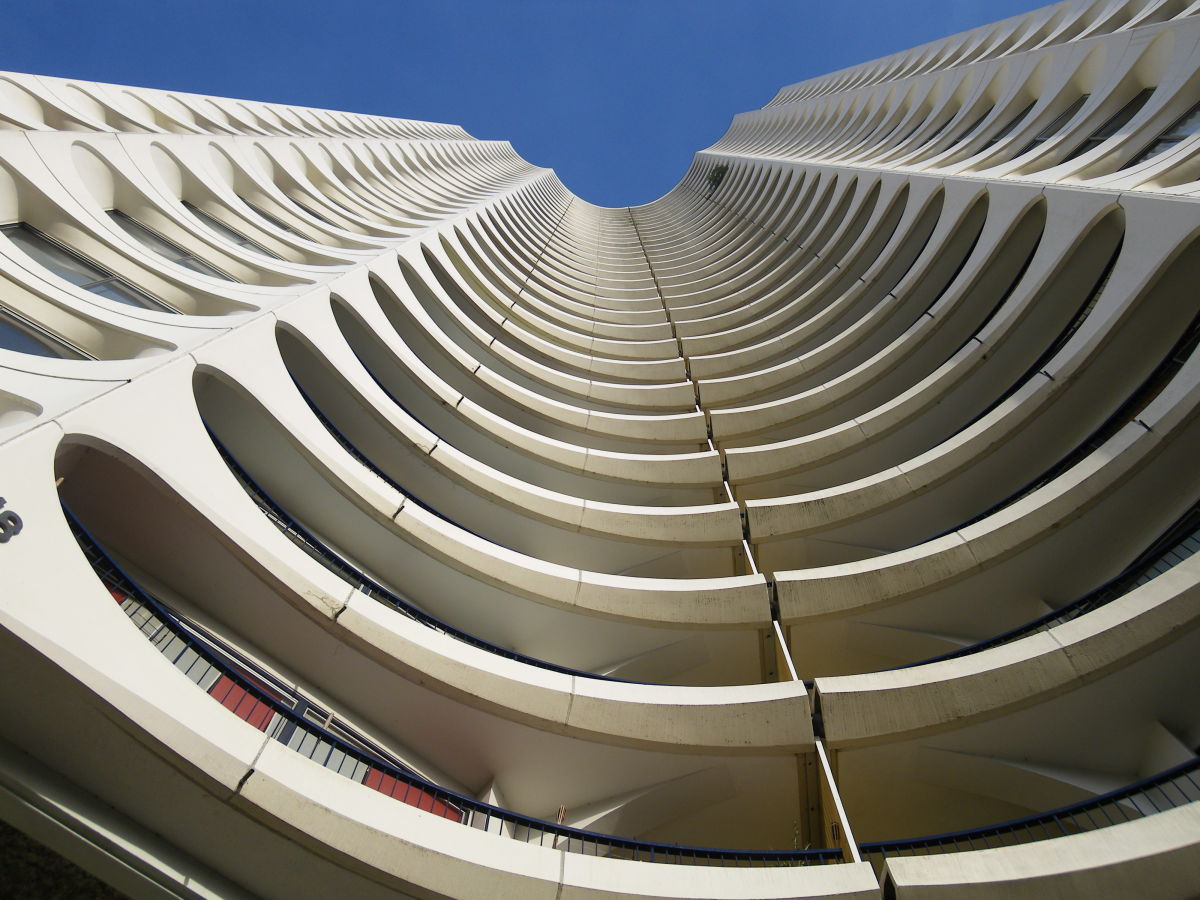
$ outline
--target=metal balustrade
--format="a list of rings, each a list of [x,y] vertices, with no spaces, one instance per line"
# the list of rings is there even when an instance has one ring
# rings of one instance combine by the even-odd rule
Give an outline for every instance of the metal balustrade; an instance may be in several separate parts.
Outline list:
[[[1192,320],[1180,338],[1156,367],[1110,416],[1086,438],[1057,462],[1023,487],[979,513],[942,532],[918,543],[925,543],[966,528],[1002,510],[1049,483],[1093,453],[1122,428],[1133,420],[1156,398],[1195,351],[1200,341],[1200,313]]]
[[[443,817],[461,821],[461,810],[426,790],[427,785],[417,775],[305,697],[174,611],[135,582],[111,557],[69,510],[64,508],[72,532],[96,574],[131,621],[153,645],[194,683],[244,721],[304,756],[355,781]]]
[[[422,610],[380,583],[344,559],[290,516],[241,466],[212,430],[208,429],[209,436],[222,459],[246,492],[270,521],[294,543],[316,561],[371,598],[382,602],[411,619],[445,635],[502,657],[567,675],[614,682],[637,683],[641,682],[575,669],[532,657],[491,643],[477,636],[457,628]]]
[[[311,397],[293,376],[293,383],[313,414],[334,439],[357,461],[391,487],[417,506],[458,529],[487,542],[512,552],[519,552],[508,546],[485,536],[449,517],[413,493],[385,472],[354,444],[347,435],[328,418]]]
[[[424,612],[359,570],[292,519],[240,465],[209,428],[214,445],[239,482],[268,518],[306,553],[364,593],[431,628],[494,654],[552,671],[586,678],[629,683],[644,683],[560,666],[495,645]],[[1195,505],[1119,575],[1084,596],[1023,625],[971,645],[894,668],[901,669],[971,655],[1059,625],[1109,603],[1193,554],[1200,546],[1200,504]],[[984,518],[1052,479],[1076,460],[1076,455],[1093,449],[1113,427],[1113,419],[1123,422],[1141,410],[1178,370],[1200,340],[1200,316],[1150,376],[1091,437],[1032,484],[953,530]],[[318,420],[353,457],[398,491],[410,496],[395,481],[376,467],[321,411],[297,383],[298,390]],[[1066,330],[1073,334],[1085,312],[1081,313]],[[1066,334],[1047,352],[1048,356],[1065,342]],[[805,688],[811,693],[814,681],[804,680]],[[1084,308],[1089,309],[1094,302],[1096,290]],[[412,497],[424,510],[436,511]]]
[[[1145,779],[1085,801],[1026,817],[979,828],[903,840],[860,843],[859,849],[865,861],[870,861],[877,871],[881,871],[884,860],[890,857],[926,855],[998,848],[1078,834],[1130,821],[1200,800],[1200,756]]]
[[[1117,576],[1082,597],[1025,624],[974,644],[895,668],[908,668],[974,654],[1062,624],[1109,603],[1185,559],[1200,548],[1200,503],[1197,503]],[[1200,315],[1198,315],[1157,367],[1102,425],[1072,451],[1028,485],[974,517],[943,533],[949,534],[987,517],[1043,486],[1093,452],[1118,430],[1138,415],[1170,381],[1200,344]]]
[[[656,863],[737,867],[793,867],[843,862],[842,849],[752,850],[680,845],[636,840],[570,827],[515,813],[446,789],[420,777],[325,713],[324,724],[314,721],[310,711],[319,708],[226,645],[180,617],[131,578],[64,506],[64,511],[76,540],[95,572],[137,628],[184,674],[234,714],[270,737],[350,780],[444,819],[523,842],[574,853]]]
[[[1099,587],[1078,599],[1014,629],[965,647],[896,668],[908,668],[970,655],[1043,631],[1072,620],[1112,602],[1184,561],[1200,549],[1200,503],[1197,503],[1122,572]]]
[[[125,573],[69,511],[65,511],[73,532],[92,568],[137,628],[181,671],[226,708],[273,739],[353,781],[442,818],[524,842],[589,855],[671,864],[749,867],[830,864],[844,861],[841,849],[748,850],[676,845],[635,840],[559,825],[508,811],[428,782],[367,741],[222,642],[177,615]],[[1200,800],[1200,761],[1198,757],[1149,778],[1080,803],[984,827],[915,838],[858,844],[862,857],[880,871],[885,858],[995,848],[1077,834],[1133,820]],[[325,724],[313,719],[314,709]]]
[[[952,437],[962,433],[997,408],[1021,389],[1035,374],[1043,369],[1058,353],[1089,317],[1108,283],[1119,259],[1124,245],[1124,235],[1122,234],[1104,267],[1099,274],[1096,281],[1067,325],[1056,338],[1022,374],[1012,382],[1006,390],[954,433]]]

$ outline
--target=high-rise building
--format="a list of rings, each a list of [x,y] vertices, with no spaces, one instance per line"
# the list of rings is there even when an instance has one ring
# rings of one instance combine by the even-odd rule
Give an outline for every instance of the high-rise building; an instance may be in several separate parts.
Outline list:
[[[476,140],[453,126],[19,74],[0,73],[0,711],[0,818],[131,897],[1189,897],[1200,895],[1200,557],[1200,355],[1200,5],[1187,0],[1071,1],[792,86],[734,123],[664,198],[632,209],[594,207],[502,143]]]

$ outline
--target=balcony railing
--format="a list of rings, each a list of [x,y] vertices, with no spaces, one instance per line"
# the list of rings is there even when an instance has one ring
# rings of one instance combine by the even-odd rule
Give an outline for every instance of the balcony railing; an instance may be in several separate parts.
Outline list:
[[[420,778],[389,755],[304,696],[199,627],[183,618],[138,584],[119,566],[70,511],[64,508],[73,533],[94,571],[131,621],[171,663],[217,701],[256,728],[321,765],[411,805],[459,822],[463,811],[428,790]]]
[[[1076,447],[1032,481],[986,509],[948,529],[920,542],[925,543],[966,528],[991,516],[1049,483],[1096,451],[1114,435],[1140,414],[1171,381],[1200,344],[1200,314],[1196,315],[1179,339],[1156,367],[1111,415]]]
[[[330,420],[298,382],[293,379],[293,383],[310,410],[327,431],[353,458],[399,493],[422,509],[453,526],[480,539],[510,551],[517,552],[506,545],[485,536],[452,519],[414,494],[411,489],[402,485],[383,470],[354,444],[347,435]]]
[[[1195,505],[1119,575],[1084,596],[1023,625],[971,645],[898,667],[907,668],[971,655],[1059,625],[1099,608],[1170,568],[1200,549],[1200,504]],[[209,434],[223,459],[246,490],[272,522],[306,552],[359,590],[436,630],[497,655],[561,673],[602,680],[641,683],[565,667],[503,648],[456,628],[415,607],[352,565],[291,518],[244,470],[210,429]],[[1200,338],[1200,317],[1159,366],[1113,417],[1118,417],[1132,405],[1143,408],[1150,390],[1156,393],[1181,366]],[[301,388],[300,393],[323,426],[355,459],[391,486],[410,496],[367,457],[321,412]],[[1055,475],[1084,448],[1092,449],[1096,436],[1051,470]],[[1037,482],[1017,493],[1021,496],[1052,477],[1046,472]],[[806,689],[812,691],[813,681],[805,680]],[[1007,505],[1015,498],[1008,498],[995,508]]]
[[[1197,503],[1119,574],[1087,594],[1038,618],[1003,633],[965,647],[895,668],[908,668],[974,654],[1062,624],[1109,603],[1176,565],[1200,549],[1200,503]],[[1200,315],[1198,315],[1158,366],[1112,415],[1084,441],[1034,481],[991,507],[942,534],[948,534],[980,521],[1048,483],[1098,448],[1119,429],[1138,415],[1170,381],[1200,344]]]
[[[859,844],[861,855],[880,872],[884,859],[891,857],[939,854],[1004,847],[1078,834],[1130,821],[1200,800],[1200,756],[1145,779],[1085,801],[1046,812],[985,827],[910,839]]]
[[[674,864],[754,867],[825,864],[844,861],[841,849],[749,850],[688,846],[641,841],[573,828],[514,813],[433,784],[400,764],[384,751],[219,640],[178,616],[128,575],[67,510],[70,526],[93,569],[136,627],[181,671],[222,705],[265,734],[343,776],[407,804],[452,821],[526,842],[589,855]],[[1133,820],[1200,800],[1200,761],[1199,757],[1156,775],[1086,801],[1018,819],[979,828],[922,837],[860,844],[861,855],[879,870],[887,857],[921,855],[1003,847],[1077,834]]]
[[[453,626],[422,610],[351,564],[295,520],[247,473],[210,428],[208,433],[222,459],[250,497],[271,522],[287,537],[316,561],[368,596],[389,606],[409,618],[445,635],[502,657],[564,674],[586,678],[629,683],[638,682],[571,668],[535,658],[494,644]]]
[[[174,613],[127,574],[76,518],[64,508],[76,540],[101,581],[138,629],[184,674],[229,710],[270,737],[344,777],[444,819],[523,842],[575,853],[657,863],[733,867],[794,867],[842,862],[841,849],[753,850],[680,845],[636,840],[570,827],[511,812],[433,784],[398,763],[326,712],[323,725],[312,718],[313,704],[223,643],[219,648],[216,641]]]
[[[1194,505],[1142,554],[1121,573],[1089,593],[1036,619],[1003,633],[974,644],[896,668],[907,668],[975,654],[1063,624],[1110,603],[1182,562],[1200,550],[1200,503]]]

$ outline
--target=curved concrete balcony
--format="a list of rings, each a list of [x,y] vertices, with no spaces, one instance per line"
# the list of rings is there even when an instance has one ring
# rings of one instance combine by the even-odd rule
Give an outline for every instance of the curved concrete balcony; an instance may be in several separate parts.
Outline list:
[[[456,126],[0,72],[0,551],[5,575],[0,816],[132,895],[912,897],[1196,892],[1199,721],[1187,689],[1197,678],[1197,305],[1200,151],[1197,4],[1170,0],[1073,0],[785,88],[765,108],[741,114],[663,198],[636,208],[595,207],[501,142],[476,140]]]

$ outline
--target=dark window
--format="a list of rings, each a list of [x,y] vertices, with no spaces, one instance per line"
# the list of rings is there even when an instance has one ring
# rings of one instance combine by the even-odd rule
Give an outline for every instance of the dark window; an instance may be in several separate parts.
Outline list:
[[[1148,147],[1122,168],[1128,168],[1174,148],[1185,139],[1200,131],[1200,104],[1198,104],[1177,120]]]
[[[290,226],[245,198],[238,195],[240,200],[266,221],[278,228],[286,232],[301,237],[305,237]]]
[[[998,143],[1016,129],[1032,109],[1035,103],[1031,102],[1025,107],[1003,127],[989,138],[985,144],[983,149],[989,148]]]
[[[956,144],[960,143],[976,131],[987,117],[990,115],[994,107],[990,107],[985,111],[969,126],[956,137],[952,143]]]
[[[274,259],[282,259],[279,255],[271,251],[260,244],[235,230],[203,210],[186,201],[182,201],[182,205],[208,228],[237,245],[243,248]]]
[[[133,218],[118,210],[109,210],[108,215],[123,231],[143,246],[173,263],[193,271],[223,280],[234,281],[232,278],[188,251],[158,234]]]
[[[157,311],[177,312],[167,304],[89,260],[25,223],[0,226],[5,236],[34,260],[65,280],[90,292],[124,304]]]
[[[941,125],[936,128],[932,134],[925,138],[920,147],[924,147],[929,145],[934,140],[944,132],[954,117],[952,113]],[[927,123],[922,122],[907,135],[898,143],[902,144],[910,138]]]
[[[21,316],[6,309],[0,308],[0,348],[42,357],[57,357],[73,359],[90,358],[90,356],[62,339]]]
[[[1153,92],[1155,88],[1146,88],[1141,91],[1112,116],[1096,131],[1062,161],[1064,162],[1078,157],[1091,150],[1114,135],[1136,115],[1146,103]]]
[[[1059,133],[1074,117],[1091,96],[1086,93],[1081,95],[1069,106],[1036,135],[1029,143],[1014,156],[1021,156],[1034,149],[1051,137]]]
[[[306,213],[316,219],[324,223],[333,227],[340,227],[324,216],[316,212],[307,206],[292,198],[288,198],[298,207]]]

